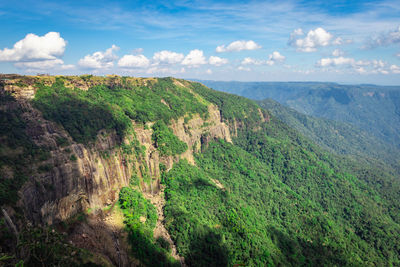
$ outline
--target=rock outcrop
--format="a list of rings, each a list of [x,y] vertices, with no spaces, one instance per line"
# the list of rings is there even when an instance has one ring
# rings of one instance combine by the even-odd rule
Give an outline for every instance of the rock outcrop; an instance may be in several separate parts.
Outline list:
[[[95,142],[87,146],[74,142],[71,136],[59,125],[43,118],[42,114],[31,105],[30,101],[34,96],[37,89],[35,85],[40,77],[35,76],[21,79],[17,76],[12,79],[2,80],[3,89],[14,96],[23,111],[23,116],[28,126],[28,134],[38,146],[47,148],[51,155],[48,160],[39,164],[47,166],[46,171],[36,172],[37,166],[33,166],[31,175],[20,191],[19,206],[23,208],[28,219],[37,224],[52,224],[60,221],[64,221],[80,212],[84,212],[90,209],[100,209],[118,200],[119,189],[130,184],[130,178],[136,174],[141,179],[140,188],[146,193],[156,194],[160,188],[160,163],[164,164],[168,171],[178,159],[185,158],[190,164],[195,164],[193,153],[200,151],[201,145],[207,144],[210,140],[220,138],[231,143],[229,128],[222,120],[220,112],[215,105],[208,104],[208,116],[206,120],[196,113],[189,118],[181,118],[171,121],[169,126],[177,137],[188,145],[188,149],[180,155],[170,156],[161,156],[152,139],[151,122],[145,126],[132,122],[135,132],[135,136],[125,137],[124,143],[130,145],[137,139],[141,146],[145,146],[145,153],[137,158],[137,153],[125,154],[118,144],[118,138],[115,132],[100,131]],[[82,86],[84,91],[89,86],[99,84],[101,80],[91,80],[87,84],[84,79],[78,79],[68,78],[68,84],[75,87]],[[128,78],[134,82],[142,84],[153,83],[153,79]],[[55,77],[43,77],[39,82],[50,85],[55,82]],[[122,83],[117,79],[107,79],[107,85]],[[62,145],[58,144],[60,139],[68,141]],[[186,86],[180,82],[176,81],[181,86]]]

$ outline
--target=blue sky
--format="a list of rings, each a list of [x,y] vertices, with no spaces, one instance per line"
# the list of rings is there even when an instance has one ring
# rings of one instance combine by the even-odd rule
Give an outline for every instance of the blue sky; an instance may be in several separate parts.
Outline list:
[[[19,1],[15,2],[0,0],[0,72],[28,74],[44,73],[57,74],[115,74],[135,76],[172,76],[184,78],[253,81],[330,81],[348,83],[400,84],[400,1],[194,1],[62,1]]]

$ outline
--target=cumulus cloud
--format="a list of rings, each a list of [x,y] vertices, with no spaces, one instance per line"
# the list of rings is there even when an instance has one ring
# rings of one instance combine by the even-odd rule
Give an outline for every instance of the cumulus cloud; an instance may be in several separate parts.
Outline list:
[[[268,60],[264,60],[256,59],[249,57],[244,58],[241,62],[241,65],[262,65],[266,64],[271,66],[275,64],[276,63],[281,63],[285,61],[286,57],[282,55],[277,51],[274,51],[273,53],[269,55]]]
[[[241,66],[240,65],[237,69],[240,71],[251,71],[251,69],[247,67]]]
[[[151,75],[158,74],[169,75],[173,75],[185,73],[185,69],[184,68],[178,69],[171,68],[167,67],[153,66],[149,68],[146,71],[147,74],[153,74]]]
[[[119,50],[119,47],[115,45],[112,45],[112,47],[103,52],[101,51],[96,52],[90,55],[87,55],[83,58],[78,61],[78,65],[84,68],[93,69],[97,69],[108,68],[113,67],[113,61],[117,59],[118,58],[114,53],[114,52]]]
[[[60,35],[58,32],[50,32],[42,36],[39,36],[31,33],[26,35],[24,39],[21,40],[14,44],[13,49],[5,48],[2,50],[0,50],[0,61],[17,62],[37,61],[48,60],[54,60],[63,55],[66,47],[67,43]]]
[[[125,55],[118,61],[118,65],[119,67],[128,68],[145,68],[149,66],[150,64],[150,62],[148,58],[143,55]]]
[[[320,27],[314,30],[311,30],[305,35],[302,29],[297,29],[292,32],[290,36],[288,44],[296,48],[297,51],[304,52],[313,52],[317,50],[317,48],[332,45],[338,45],[343,43],[343,39],[339,38],[334,39],[334,36],[322,28]]]
[[[183,65],[185,65],[189,67],[197,67],[201,65],[203,65],[207,63],[206,59],[203,54],[203,52],[202,50],[194,49],[195,50],[191,50],[181,63]]]
[[[335,58],[323,58],[318,61],[316,65],[320,67],[338,66],[341,65],[353,65],[355,64],[355,60],[353,58],[337,57]]]
[[[335,49],[332,53],[332,56],[337,57],[345,55],[344,54],[344,52],[343,51],[339,49]]]
[[[55,59],[53,60],[47,60],[28,62],[18,62],[14,64],[17,68],[24,69],[32,71],[39,70],[53,70],[55,69],[60,70],[64,70],[71,69],[75,67],[74,65],[64,65],[64,61],[60,59]]]
[[[400,68],[396,65],[389,65],[388,63],[381,60],[356,60],[353,58],[339,57],[334,58],[323,58],[319,60],[316,64],[317,67],[329,68],[340,67],[344,67],[349,68],[356,72],[360,74],[383,74],[385,75],[391,73],[396,74],[400,74]]]
[[[269,55],[269,59],[266,62],[266,64],[270,65],[274,65],[276,63],[280,63],[285,61],[286,57],[282,55],[277,51],[274,51],[273,53]]]
[[[396,65],[395,66],[394,64],[390,66],[390,71],[391,69],[392,73],[396,74],[400,74],[400,67]]]
[[[244,50],[254,50],[259,49],[262,47],[260,45],[255,42],[251,40],[245,41],[247,40],[239,40],[231,43],[227,46],[223,45],[221,45],[216,48],[216,52],[220,53],[223,52],[238,52]]]
[[[265,63],[265,61],[261,60],[248,57],[247,57],[243,59],[241,63],[243,65],[261,65]]]
[[[209,64],[217,66],[221,66],[228,63],[228,59],[224,58],[221,58],[217,56],[210,56],[209,60]]]
[[[184,56],[183,54],[165,50],[161,51],[154,53],[153,58],[156,64],[176,64],[182,62],[183,58],[184,60]]]
[[[373,48],[381,46],[388,46],[388,45],[400,43],[400,26],[398,26],[398,28],[392,31],[385,33],[383,33],[376,37],[371,38],[367,43],[368,44],[364,47],[366,48]]]

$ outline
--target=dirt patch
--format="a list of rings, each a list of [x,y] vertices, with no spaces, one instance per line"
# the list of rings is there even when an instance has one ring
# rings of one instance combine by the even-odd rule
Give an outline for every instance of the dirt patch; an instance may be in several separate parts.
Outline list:
[[[129,256],[130,250],[131,249],[127,241],[127,233],[124,229],[124,218],[122,213],[117,207],[108,212],[103,212],[99,210],[88,216],[86,220],[74,226],[72,232],[69,236],[69,239],[72,244],[78,247],[87,249],[92,252],[97,263],[103,266],[139,266],[141,262]]]
[[[225,190],[225,186],[224,188],[223,184],[221,184],[218,180],[214,179],[211,178],[211,180],[219,189],[224,190]]]

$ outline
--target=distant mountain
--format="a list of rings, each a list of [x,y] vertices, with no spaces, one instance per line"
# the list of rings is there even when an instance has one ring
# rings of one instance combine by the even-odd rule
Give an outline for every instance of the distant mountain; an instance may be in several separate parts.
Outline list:
[[[342,85],[334,83],[304,82],[234,82],[200,81],[205,85],[214,89],[236,94],[256,100],[262,100],[268,98],[275,100],[282,104],[290,107],[304,114],[349,123],[358,127],[368,132],[391,145],[400,146],[400,86],[352,85]]]
[[[261,107],[269,111],[275,116],[310,139],[314,142],[322,147],[338,154],[361,156],[369,158],[380,159],[392,165],[399,165],[400,155],[399,150],[385,142],[372,135],[368,132],[348,123],[340,122],[332,120],[305,115],[289,107],[283,105],[271,99],[265,99],[258,102]]]

